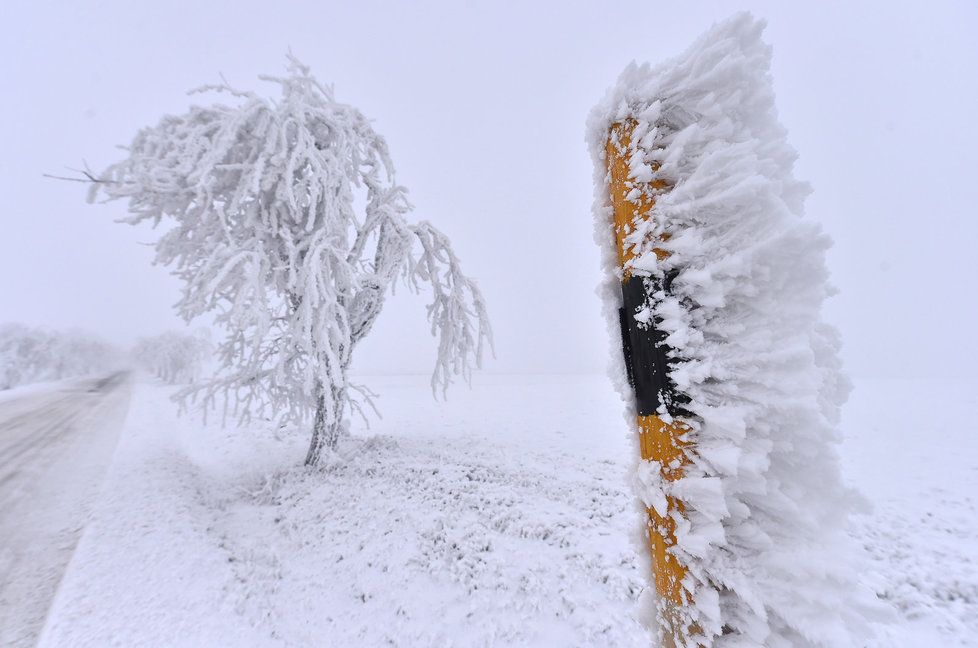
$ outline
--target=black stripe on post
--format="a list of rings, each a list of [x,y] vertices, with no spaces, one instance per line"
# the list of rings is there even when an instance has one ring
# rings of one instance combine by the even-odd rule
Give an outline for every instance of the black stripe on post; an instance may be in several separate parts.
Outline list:
[[[622,307],[618,309],[620,329],[625,368],[629,385],[634,389],[635,383],[633,373],[633,360],[631,346],[631,340],[626,309]]]
[[[624,356],[630,382],[634,389],[639,417],[660,413],[659,407],[664,404],[666,412],[674,416],[689,416],[683,406],[689,402],[688,397],[677,392],[669,377],[669,372],[675,360],[670,358],[670,349],[665,342],[666,334],[659,328],[660,320],[655,318],[644,324],[635,319],[635,315],[647,305],[647,296],[659,291],[662,282],[656,279],[628,276],[622,284],[623,307],[619,311],[622,330]],[[665,281],[666,290],[671,283],[672,276],[668,276]]]

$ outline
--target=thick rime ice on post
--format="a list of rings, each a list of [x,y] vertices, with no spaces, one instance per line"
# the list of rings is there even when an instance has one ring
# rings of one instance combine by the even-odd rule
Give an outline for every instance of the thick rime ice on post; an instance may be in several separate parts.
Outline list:
[[[630,65],[588,119],[588,141],[595,165],[595,225],[608,278],[602,290],[614,348],[613,370],[623,395],[632,399],[620,358],[617,310],[621,302],[604,147],[613,122],[636,120],[630,155],[636,202],[653,180],[665,180],[671,189],[657,194],[650,220],[637,226],[625,241],[637,254],[631,269],[636,276],[659,276],[676,270],[671,294],[650,296],[648,304],[677,359],[670,374],[678,389],[690,397],[694,449],[684,478],[671,483],[659,479],[659,466],[636,466],[636,487],[641,501],[652,506],[671,493],[687,504],[687,517],[678,519],[676,552],[689,571],[685,585],[692,596],[691,617],[710,646],[859,646],[884,610],[858,581],[853,550],[844,536],[848,518],[862,500],[842,484],[837,454],[839,413],[850,386],[841,373],[836,332],[820,320],[821,304],[830,293],[824,256],[830,243],[817,224],[801,218],[808,186],[791,175],[796,157],[777,118],[769,69],[771,50],[760,38],[764,23],[742,13],[714,27],[683,55],[658,67]],[[672,253],[659,261],[653,245]]]
[[[130,145],[127,158],[94,177],[90,198],[128,199],[131,216],[123,222],[173,223],[156,243],[157,263],[172,266],[185,285],[177,310],[187,320],[211,311],[227,336],[217,345],[218,374],[211,380],[184,390],[183,396],[201,396],[206,409],[217,402],[243,422],[254,416],[274,418],[280,423],[303,423],[313,415],[313,440],[306,462],[316,463],[323,449],[335,445],[347,407],[362,413],[361,403],[370,403],[370,390],[350,383],[348,373],[354,348],[371,328],[397,278],[403,278],[412,289],[428,284],[434,292],[428,314],[439,343],[432,388],[445,390],[454,374],[468,377],[473,361],[477,366],[490,332],[483,299],[475,283],[464,275],[446,237],[427,222],[411,224],[404,219],[410,208],[404,188],[396,184],[386,142],[357,109],[334,100],[332,89],[317,82],[305,67],[293,58],[286,78],[261,77],[282,86],[282,95],[276,102],[223,85],[201,88],[228,94],[237,104],[193,107],[183,115],[164,117],[157,126],[141,130]]]

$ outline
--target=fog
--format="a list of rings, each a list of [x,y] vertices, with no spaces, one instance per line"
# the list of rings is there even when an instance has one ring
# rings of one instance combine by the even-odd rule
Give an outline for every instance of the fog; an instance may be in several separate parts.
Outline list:
[[[781,117],[801,158],[795,172],[814,186],[805,217],[819,221],[836,242],[828,258],[838,294],[827,306],[826,317],[843,331],[846,365],[854,376],[973,376],[978,350],[976,309],[978,170],[978,5],[962,2],[807,3],[520,3],[496,2],[397,3],[242,3],[7,2],[0,30],[0,67],[5,89],[1,107],[0,189],[4,198],[0,239],[0,321],[84,327],[122,345],[182,324],[171,311],[180,287],[164,268],[151,265],[153,231],[116,224],[125,205],[87,205],[84,185],[44,178],[87,163],[97,170],[116,160],[137,129],[209,98],[187,97],[186,90],[225,78],[234,86],[275,94],[277,89],[256,76],[283,72],[289,49],[344,100],[363,110],[387,138],[402,183],[410,189],[416,219],[429,219],[452,238],[468,272],[478,279],[491,308],[498,354],[485,367],[498,373],[603,371],[609,346],[595,291],[601,275],[593,236],[591,168],[583,137],[585,116],[629,61],[659,61],[678,53],[712,23],[743,7],[768,20],[766,38],[774,48],[773,77]],[[398,291],[357,356],[356,368],[365,372],[427,372],[435,355],[421,297]]]

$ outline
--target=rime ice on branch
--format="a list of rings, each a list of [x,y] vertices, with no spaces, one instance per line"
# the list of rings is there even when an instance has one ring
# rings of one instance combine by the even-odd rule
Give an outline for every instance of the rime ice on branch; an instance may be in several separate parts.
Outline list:
[[[371,329],[394,282],[400,278],[413,288],[430,285],[434,298],[427,312],[440,344],[431,386],[444,391],[455,375],[467,376],[481,361],[484,343],[492,340],[484,300],[475,283],[464,274],[447,238],[429,223],[410,224],[405,217],[411,208],[404,188],[396,184],[386,142],[356,108],[335,101],[332,89],[317,82],[306,67],[290,56],[289,74],[285,78],[260,77],[280,85],[283,95],[275,101],[220,85],[199,89],[227,94],[234,105],[195,106],[182,115],[164,117],[157,126],[141,130],[128,148],[128,157],[93,179],[90,201],[100,194],[109,200],[128,199],[130,215],[124,222],[168,225],[156,244],[156,262],[169,266],[185,285],[176,309],[187,321],[210,311],[227,334],[217,347],[218,371],[213,379],[183,391],[182,397],[201,397],[206,409],[220,402],[224,415],[234,414],[243,422],[256,415],[295,425],[313,420],[313,434],[306,463],[317,463],[323,450],[335,446],[347,409],[361,411],[371,392],[349,381],[348,371],[356,345]]]
[[[829,242],[816,223],[801,217],[808,187],[791,174],[796,157],[777,118],[769,70],[772,51],[761,39],[763,24],[743,13],[714,27],[683,55],[656,68],[630,65],[588,119],[588,143],[594,159],[596,238],[602,247],[607,279],[603,292],[609,330],[615,342],[614,371],[624,398],[633,400],[618,348],[621,293],[605,147],[614,123],[634,124],[626,153],[633,186],[629,199],[637,205],[654,203],[646,220],[635,222],[625,239],[630,274],[647,278],[646,303],[629,315],[642,323],[652,319],[671,350],[670,380],[689,401],[682,406],[690,414],[685,474],[674,482],[661,478],[662,466],[645,459],[635,465],[636,492],[642,505],[665,513],[667,497],[683,502],[682,510],[671,510],[677,544],[668,549],[687,570],[682,585],[691,603],[685,610],[683,646],[860,646],[872,632],[872,621],[884,617],[870,590],[859,583],[856,554],[844,531],[860,499],[843,485],[837,453],[840,409],[849,387],[840,369],[838,334],[821,321],[820,310],[830,292],[824,258]],[[654,292],[665,276],[672,278],[670,291]]]

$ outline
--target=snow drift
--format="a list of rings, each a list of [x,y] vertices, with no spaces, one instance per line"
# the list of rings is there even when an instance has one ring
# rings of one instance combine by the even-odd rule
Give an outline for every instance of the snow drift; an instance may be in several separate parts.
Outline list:
[[[670,483],[659,479],[659,467],[640,460],[635,468],[637,495],[648,506],[672,494],[687,504],[687,515],[677,522],[677,556],[689,569],[684,585],[694,600],[688,621],[702,631],[701,643],[714,646],[859,646],[870,637],[883,608],[858,581],[854,552],[845,535],[847,519],[863,500],[843,485],[837,453],[840,409],[850,387],[840,370],[838,333],[820,320],[820,308],[830,292],[824,255],[831,242],[816,223],[801,218],[809,187],[792,176],[795,155],[777,118],[769,69],[772,50],[760,39],[764,23],[742,13],[715,26],[680,57],[655,68],[630,64],[589,118],[587,139],[594,160],[596,239],[602,247],[607,279],[602,289],[613,348],[613,373],[624,398],[632,400],[618,348],[620,279],[612,229],[604,146],[613,123],[628,119],[637,121],[631,141],[631,176],[638,180],[632,199],[637,203],[655,180],[665,180],[671,190],[658,196],[650,218],[625,239],[635,252],[631,273],[653,279],[675,271],[671,294],[650,296],[648,305],[674,354],[670,377],[691,402],[694,451],[684,478]],[[664,248],[671,256],[658,260],[652,246]]]

